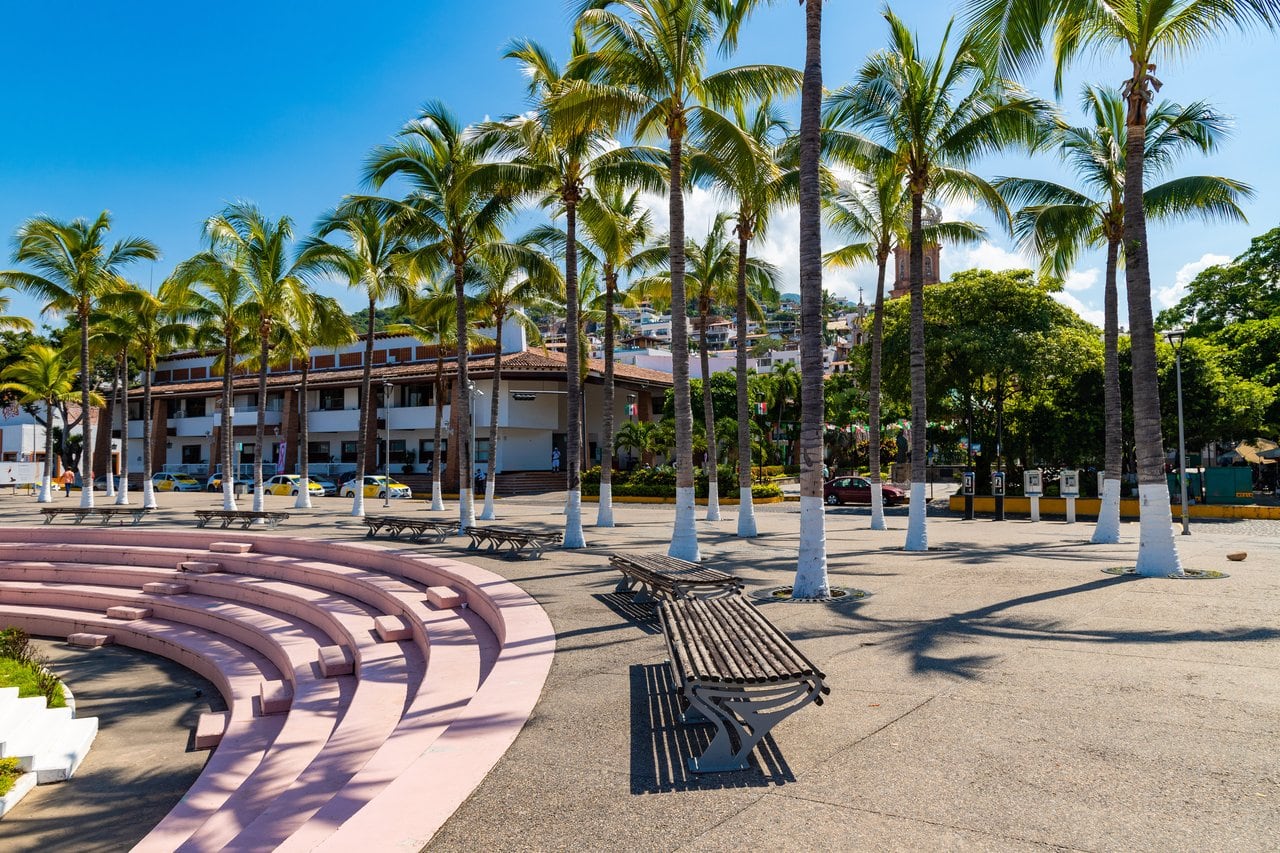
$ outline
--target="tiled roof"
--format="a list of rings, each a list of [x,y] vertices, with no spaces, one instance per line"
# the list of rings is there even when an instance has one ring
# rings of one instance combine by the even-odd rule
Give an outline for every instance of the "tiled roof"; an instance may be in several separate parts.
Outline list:
[[[521,352],[503,355],[502,368],[504,377],[562,378],[566,370],[566,357],[560,353],[541,350],[525,350]],[[401,384],[409,380],[433,383],[436,371],[436,361],[389,365],[373,365],[370,380],[376,384],[388,380]],[[216,394],[222,390],[222,376],[203,380],[152,384],[152,395]],[[309,386],[316,388],[359,384],[363,375],[363,367],[348,367],[335,369],[311,370],[308,380]],[[672,386],[672,375],[661,371],[614,363],[615,379],[665,387]],[[300,372],[268,372],[267,387],[273,390],[292,388],[300,382]],[[494,355],[471,357],[468,363],[469,376],[491,377],[494,365]],[[236,391],[254,391],[258,385],[258,374],[236,375],[233,382]],[[602,380],[604,368],[603,359],[588,359],[589,377]],[[450,377],[456,374],[456,361],[449,360],[444,363],[444,376]],[[141,387],[130,391],[132,397],[141,396]]]

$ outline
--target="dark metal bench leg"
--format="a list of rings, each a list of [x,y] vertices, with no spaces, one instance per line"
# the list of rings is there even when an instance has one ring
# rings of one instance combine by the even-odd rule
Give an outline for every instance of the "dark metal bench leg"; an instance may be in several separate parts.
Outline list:
[[[634,579],[628,575],[624,573],[621,579],[615,587],[615,593],[625,593],[632,590],[635,583]]]
[[[696,684],[686,686],[684,693],[692,709],[704,714],[716,726],[716,735],[702,754],[688,759],[688,768],[695,773],[723,772],[749,769],[749,756],[759,742],[780,721],[816,698],[819,693],[819,686],[809,681],[759,688],[750,691],[728,690]]]

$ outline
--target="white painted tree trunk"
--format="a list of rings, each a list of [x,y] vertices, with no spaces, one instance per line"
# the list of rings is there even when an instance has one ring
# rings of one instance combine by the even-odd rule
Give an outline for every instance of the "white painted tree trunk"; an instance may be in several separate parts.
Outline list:
[[[676,512],[672,540],[668,552],[669,556],[691,562],[701,562],[697,533],[695,491],[694,487],[676,487]]]
[[[911,483],[908,526],[905,547],[907,551],[928,551],[926,484],[917,482]]]
[[[150,480],[144,479],[142,484],[143,498],[143,507],[149,509],[157,509],[158,505],[156,501],[154,486]],[[235,509],[234,499],[229,509]],[[224,499],[224,509],[227,508],[225,504]]]
[[[800,521],[800,535],[798,569],[792,592],[792,599],[823,598],[830,596],[825,539],[825,506],[823,497],[802,494],[800,501],[801,506]]]
[[[494,501],[495,482],[491,479],[486,481],[485,486],[485,494],[483,507],[479,519],[482,520],[496,520]]]
[[[115,487],[114,480],[115,479],[108,467],[108,469],[105,475],[105,498],[115,498],[117,495],[117,491]]]
[[[296,498],[294,506],[295,509],[308,509],[312,508],[310,492],[308,484],[302,483],[299,488],[299,492]]]
[[[1175,577],[1183,574],[1175,541],[1168,489],[1164,483],[1139,484],[1140,516],[1140,540],[1137,564],[1137,574],[1149,577]]]
[[[473,498],[473,489],[464,486],[460,486],[459,493],[459,507],[460,530],[475,525],[475,516]]]
[[[229,511],[235,511],[238,509],[234,491],[235,485],[234,476],[230,474],[224,473],[222,484],[223,496],[223,509]]]
[[[120,476],[120,486],[117,491],[117,495],[115,503],[118,505],[130,505],[129,492],[129,487],[127,463],[122,463],[122,470]],[[112,480],[112,476],[108,474],[108,480]]]
[[[41,480],[41,485],[37,501],[39,503],[49,503],[53,501],[52,492],[52,476],[46,471]]]
[[[1091,540],[1092,544],[1118,544],[1120,540],[1120,502],[1121,484],[1119,480],[1112,478],[1104,479],[1098,520]]]
[[[708,498],[706,521],[717,521],[721,520],[718,498],[718,482],[709,482],[710,488]]]
[[[252,506],[254,512],[262,512],[265,508],[264,488],[260,483],[255,483]]]
[[[871,488],[871,516],[870,529],[875,530],[886,530],[886,524],[884,516],[883,489],[883,484],[877,480],[872,480],[870,484]]]
[[[562,546],[568,549],[578,549],[586,546],[581,515],[581,489],[569,490],[565,510],[565,529]]]
[[[613,511],[611,489],[611,483],[601,482],[600,486],[597,521],[595,526],[610,528],[614,527]]]
[[[432,480],[432,486],[431,511],[444,511],[445,507],[443,501],[441,484],[440,480],[437,478]]]
[[[364,517],[365,513],[365,504],[363,491],[363,487],[358,483],[357,486],[353,491],[353,502],[351,515],[354,517]]]
[[[92,486],[93,479],[92,471],[87,465],[89,454],[86,452],[81,461],[82,466],[81,479],[81,507],[90,508],[94,507],[94,494]],[[85,447],[87,452],[88,442],[86,442]],[[87,424],[87,413],[85,420]],[[85,432],[88,432],[87,427]]]
[[[758,534],[757,525],[754,510],[752,490],[750,487],[740,487],[739,491],[740,495],[737,536],[744,538],[755,538]]]

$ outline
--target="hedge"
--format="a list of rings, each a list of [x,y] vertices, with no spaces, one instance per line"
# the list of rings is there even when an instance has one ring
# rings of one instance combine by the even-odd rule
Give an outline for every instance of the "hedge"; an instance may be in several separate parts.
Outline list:
[[[637,468],[630,471],[617,471],[613,473],[611,492],[615,496],[674,498],[676,488],[676,473],[674,468],[666,466],[655,468]],[[719,465],[717,471],[718,496],[722,498],[736,497],[738,493],[738,481],[736,469],[730,465]],[[589,496],[598,496],[601,470],[598,466],[582,473],[582,494]],[[755,483],[752,487],[752,496],[757,498],[782,497],[782,491],[777,485],[770,483]],[[704,498],[708,496],[708,481],[703,470],[695,468],[695,497]]]

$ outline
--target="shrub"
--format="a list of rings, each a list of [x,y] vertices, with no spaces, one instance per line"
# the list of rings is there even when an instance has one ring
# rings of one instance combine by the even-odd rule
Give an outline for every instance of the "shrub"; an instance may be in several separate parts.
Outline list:
[[[31,647],[28,634],[17,628],[7,628],[0,632],[0,686],[18,686],[20,696],[44,695],[49,708],[65,707],[65,696],[60,679],[46,666],[43,658]]]
[[[20,767],[20,760],[17,756],[16,757],[0,758],[0,796],[3,796],[11,790],[16,781],[23,773]]]

